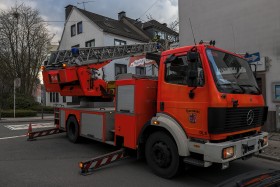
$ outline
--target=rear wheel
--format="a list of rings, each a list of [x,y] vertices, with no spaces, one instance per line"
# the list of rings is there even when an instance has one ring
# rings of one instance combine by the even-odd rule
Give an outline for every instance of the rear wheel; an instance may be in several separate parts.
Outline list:
[[[175,176],[178,172],[180,167],[180,159],[177,148],[176,144],[172,138],[167,134],[163,132],[156,132],[152,134],[151,134],[148,139],[145,146],[145,154],[147,162],[149,166],[155,174],[156,174],[164,178],[171,178]]]
[[[70,141],[74,143],[77,143],[79,140],[79,125],[75,117],[74,116],[70,116],[67,121],[67,136]]]

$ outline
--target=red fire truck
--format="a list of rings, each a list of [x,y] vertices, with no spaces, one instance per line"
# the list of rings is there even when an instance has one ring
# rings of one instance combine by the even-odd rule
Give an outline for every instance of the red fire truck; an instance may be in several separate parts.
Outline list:
[[[268,134],[260,130],[265,121],[268,109],[265,105],[263,97],[258,87],[254,76],[246,60],[236,54],[218,48],[208,43],[202,43],[192,46],[186,46],[161,52],[156,52],[156,43],[94,48],[75,49],[53,53],[47,65],[43,67],[43,77],[46,90],[50,92],[58,92],[63,96],[79,96],[81,100],[81,105],[77,107],[65,108],[55,108],[55,123],[60,132],[66,132],[70,141],[77,142],[80,137],[84,137],[137,152],[138,157],[145,157],[148,164],[155,174],[165,178],[171,178],[176,174],[182,165],[189,164],[204,167],[208,167],[215,163],[220,163],[223,169],[227,168],[230,162],[240,158],[245,159],[259,152],[268,145]],[[130,75],[120,75],[115,82],[107,82],[95,76],[97,70],[110,63],[113,59],[146,53],[146,58],[154,60],[158,65],[158,76],[156,80],[154,77]],[[124,156],[122,151],[106,155],[106,160],[99,159],[94,167],[107,164]],[[87,172],[95,160],[80,163],[83,172]]]

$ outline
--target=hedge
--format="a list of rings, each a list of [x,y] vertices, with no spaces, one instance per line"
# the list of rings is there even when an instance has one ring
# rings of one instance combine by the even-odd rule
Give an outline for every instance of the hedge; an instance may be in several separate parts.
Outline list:
[[[31,107],[35,107],[40,105],[40,104],[36,102],[32,96],[26,96],[18,94],[17,93],[16,100],[16,107],[17,109],[21,109],[30,110]],[[6,109],[13,109],[14,105],[14,99],[12,95],[11,97],[7,98],[8,108]]]
[[[16,117],[33,117],[37,116],[37,112],[33,110],[16,110]],[[2,110],[1,113],[1,117],[14,117],[14,111],[12,110]]]
[[[50,113],[48,114],[54,113],[54,107],[49,106],[45,106],[37,105],[39,106],[34,106],[29,109],[33,110],[38,112],[36,113],[41,113],[42,112],[42,108],[43,108],[43,112],[46,113]]]

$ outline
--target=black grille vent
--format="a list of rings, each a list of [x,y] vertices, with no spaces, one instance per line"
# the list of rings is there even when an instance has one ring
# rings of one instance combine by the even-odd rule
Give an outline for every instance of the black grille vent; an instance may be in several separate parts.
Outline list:
[[[253,108],[249,107],[243,108],[209,108],[208,111],[208,129],[209,133],[214,134],[222,133],[227,132],[232,132],[240,130],[244,130],[256,127],[263,125],[266,120],[267,112],[267,107],[255,107]],[[253,111],[254,116],[253,121],[248,122],[247,118],[249,111]]]

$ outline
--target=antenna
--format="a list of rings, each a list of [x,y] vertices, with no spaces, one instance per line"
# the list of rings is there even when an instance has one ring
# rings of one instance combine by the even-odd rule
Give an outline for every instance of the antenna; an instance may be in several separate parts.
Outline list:
[[[195,46],[196,44],[196,42],[193,30],[192,25],[190,17],[189,20],[190,24],[193,37],[194,41]]]
[[[77,2],[78,5],[83,4],[84,10],[86,10],[85,7],[85,3],[94,2],[96,1],[83,1],[81,2]]]

